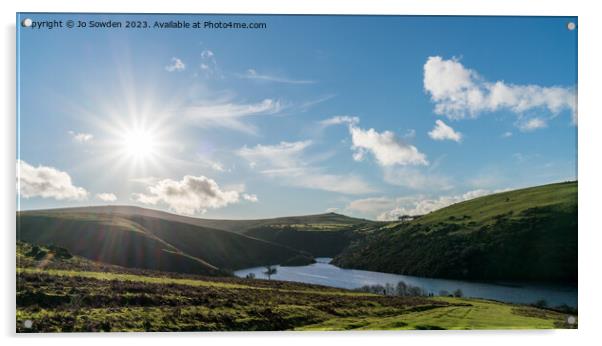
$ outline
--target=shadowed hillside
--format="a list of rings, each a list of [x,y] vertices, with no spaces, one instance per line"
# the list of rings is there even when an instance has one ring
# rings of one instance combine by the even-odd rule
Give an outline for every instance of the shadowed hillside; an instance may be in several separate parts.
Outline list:
[[[487,280],[525,280],[577,282],[577,181],[540,186],[495,194],[459,203],[436,211],[410,222],[398,222],[375,228],[369,236],[347,248],[341,255],[335,258],[333,264],[343,267],[430,277]]]
[[[169,221],[176,221],[180,223],[185,223],[197,226],[229,231],[237,233],[243,233],[250,229],[263,226],[278,225],[303,226],[314,225],[324,225],[347,226],[372,222],[368,220],[355,218],[333,213],[328,213],[312,215],[279,217],[275,218],[244,220],[235,220],[207,219],[183,216],[157,210],[141,208],[134,206],[92,206],[90,207],[62,208],[43,210],[39,210],[35,212],[52,212],[53,214],[66,213],[72,213],[96,215],[103,214],[133,216],[146,216]]]
[[[304,258],[307,263],[313,261],[310,257],[296,250],[273,243],[231,232],[192,225],[185,223],[138,214],[130,215],[123,213],[98,212],[88,209],[84,212],[80,208],[56,210],[21,212],[17,214],[17,239],[41,245],[52,244],[66,248],[74,254],[95,260],[123,266],[177,272],[204,274],[218,274],[224,270],[231,270],[273,263],[280,263],[292,258]]]
[[[290,226],[272,226],[268,225],[251,229],[245,232],[246,235],[276,243],[310,253],[315,257],[333,257],[341,253],[353,240],[358,238],[358,234],[355,228],[356,226],[342,228],[342,229],[329,230],[317,229],[305,230],[298,227]]]

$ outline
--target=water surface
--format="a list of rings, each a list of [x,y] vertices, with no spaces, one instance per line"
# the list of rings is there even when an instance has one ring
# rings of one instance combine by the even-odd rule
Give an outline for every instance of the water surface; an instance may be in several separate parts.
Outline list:
[[[549,306],[557,306],[563,304],[573,307],[577,307],[577,287],[568,285],[538,284],[514,282],[498,283],[487,283],[457,280],[437,279],[350,269],[343,269],[330,264],[331,258],[317,258],[317,263],[305,266],[293,267],[276,266],[278,272],[270,277],[275,280],[294,281],[350,289],[358,288],[365,285],[388,284],[396,285],[400,280],[410,285],[421,287],[426,291],[436,295],[443,290],[450,292],[460,289],[466,297],[482,298],[514,303],[533,303],[539,300],[545,300]],[[264,267],[255,267],[236,271],[235,276],[244,277],[250,273],[254,273],[257,279],[267,279]]]

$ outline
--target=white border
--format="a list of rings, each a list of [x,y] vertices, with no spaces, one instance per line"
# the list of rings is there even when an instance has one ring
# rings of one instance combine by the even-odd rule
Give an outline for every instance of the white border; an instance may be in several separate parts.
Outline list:
[[[601,125],[600,88],[598,84],[602,79],[600,64],[602,58],[600,45],[602,13],[595,5],[596,1],[566,0],[562,1],[478,0],[415,0],[397,1],[317,0],[293,1],[264,0],[244,1],[207,0],[196,2],[184,0],[152,0],[84,1],[76,3],[68,0],[24,0],[14,3],[5,0],[1,2],[2,40],[1,56],[3,81],[0,86],[3,110],[0,138],[2,138],[2,182],[0,186],[3,245],[2,257],[2,311],[0,315],[3,342],[10,344],[104,345],[116,342],[138,342],[141,337],[147,345],[162,345],[173,337],[178,344],[221,343],[237,343],[247,345],[281,345],[284,341],[288,346],[320,343],[329,344],[343,342],[349,345],[364,345],[376,337],[375,343],[391,343],[449,345],[463,345],[473,344],[502,345],[541,342],[550,345],[593,343],[598,335],[602,297],[599,293],[601,286],[600,276],[602,229],[599,225],[600,194],[602,136],[598,134]],[[140,334],[23,336],[14,334],[15,282],[14,272],[15,212],[15,14],[17,12],[128,12],[185,13],[380,14],[483,15],[546,15],[579,16],[579,181],[580,185],[579,194],[579,330],[513,332],[509,331],[405,332],[281,333],[244,333]]]

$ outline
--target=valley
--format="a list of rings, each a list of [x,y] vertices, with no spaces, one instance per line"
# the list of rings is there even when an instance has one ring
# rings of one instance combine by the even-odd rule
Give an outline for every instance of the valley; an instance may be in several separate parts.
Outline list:
[[[23,211],[17,213],[17,328],[19,332],[83,331],[288,330],[574,328],[576,315],[576,289],[563,294],[562,302],[575,301],[574,306],[525,297],[520,299],[502,298],[514,289],[469,282],[527,282],[526,286],[554,284],[574,285],[577,278],[577,182],[567,182],[498,193],[455,204],[407,221],[377,222],[333,213],[254,220],[215,220],[194,218],[130,206],[113,206]],[[377,287],[366,290],[353,283],[354,277],[336,276],[330,267],[360,270],[348,275],[384,276],[398,274],[404,284],[417,285],[410,295],[397,296]],[[319,257],[335,257],[321,272],[303,271]],[[263,266],[274,266],[274,279],[262,276]],[[445,292],[464,287],[470,297]],[[27,329],[21,323],[27,320],[35,321],[34,327]],[[452,288],[439,279],[457,279]],[[278,281],[278,268],[283,272],[285,281]],[[239,278],[232,274],[254,272]],[[301,266],[289,270],[284,266]]]

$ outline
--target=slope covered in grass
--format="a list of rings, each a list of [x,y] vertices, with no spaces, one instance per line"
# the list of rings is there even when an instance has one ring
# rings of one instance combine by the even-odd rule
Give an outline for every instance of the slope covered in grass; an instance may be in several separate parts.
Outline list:
[[[38,244],[54,244],[65,248],[74,254],[98,261],[129,267],[188,273],[207,274],[219,274],[225,271],[274,263],[280,263],[292,258],[306,258],[307,263],[312,262],[308,255],[287,247],[231,232],[203,227],[176,221],[135,214],[129,215],[122,213],[99,213],[88,211],[51,210],[22,212],[17,214],[17,239]]]
[[[17,243],[17,296],[16,327],[18,332],[181,331],[227,331],[282,330],[415,329],[565,328],[577,327],[566,323],[568,315],[527,306],[504,304],[474,299],[384,296],[300,283],[221,277],[213,277],[132,269],[104,264],[72,256],[60,249]]]
[[[334,264],[343,267],[430,277],[487,280],[526,280],[576,282],[577,278],[577,181],[540,186],[494,194],[459,203],[436,211],[407,223],[393,223],[375,228],[370,235],[347,248],[341,255],[334,259]]]
[[[253,228],[245,232],[245,235],[261,239],[297,249],[309,253],[315,257],[333,257],[339,254],[350,244],[352,240],[357,238],[356,228],[346,226],[338,228],[327,229],[321,228],[316,229],[291,226],[288,225],[284,226],[265,226]]]
[[[54,214],[66,213],[69,214],[76,213],[84,215],[89,214],[94,216],[99,215],[120,215],[130,217],[135,216],[150,217],[163,220],[189,224],[209,228],[229,231],[237,233],[243,233],[250,229],[265,226],[289,226],[301,229],[318,229],[327,230],[359,224],[372,223],[372,221],[349,217],[344,215],[333,213],[328,213],[311,215],[279,217],[275,218],[242,220],[206,219],[173,214],[162,211],[131,206],[93,206],[89,207],[83,207],[42,210],[37,212],[50,212]]]

